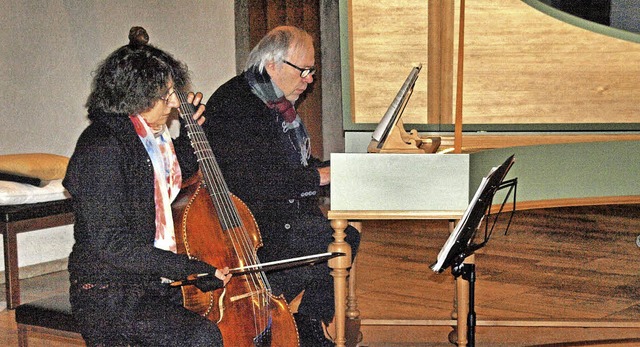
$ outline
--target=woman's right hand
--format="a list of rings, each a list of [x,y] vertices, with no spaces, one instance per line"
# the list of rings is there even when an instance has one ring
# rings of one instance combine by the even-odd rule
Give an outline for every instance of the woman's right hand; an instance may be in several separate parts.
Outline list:
[[[228,283],[232,276],[233,275],[229,273],[229,269],[230,268],[226,267],[222,269],[216,269],[216,271],[215,276],[219,279],[223,281],[224,287]]]

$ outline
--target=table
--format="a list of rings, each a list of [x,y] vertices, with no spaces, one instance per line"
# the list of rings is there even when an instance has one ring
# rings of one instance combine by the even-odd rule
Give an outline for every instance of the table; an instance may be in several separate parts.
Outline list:
[[[502,148],[464,154],[401,154],[331,153],[331,210],[327,213],[334,229],[334,241],[328,250],[349,253],[351,248],[344,242],[344,230],[349,222],[371,219],[448,219],[455,222],[467,207],[473,192],[492,167],[498,165],[511,155],[515,155],[516,162],[506,179],[518,177],[518,209],[604,204],[637,203],[640,199],[640,187],[637,183],[637,175],[640,170],[640,141],[613,141],[605,142],[555,144]],[[351,256],[330,259],[329,264],[333,271],[336,300],[336,345],[345,345],[345,314],[350,318],[359,317],[352,284],[347,299],[346,282]],[[640,328],[640,322],[566,321],[522,321],[518,320],[488,321],[478,320],[476,326],[610,327]],[[466,324],[468,288],[466,281],[458,279],[456,283],[458,346],[466,346]],[[603,168],[615,168],[604,173]]]
[[[450,232],[454,227],[456,222],[463,215],[464,211],[396,211],[382,210],[378,211],[372,210],[361,211],[355,210],[329,210],[328,214],[334,233],[334,242],[329,245],[328,252],[344,252],[346,256],[330,259],[328,265],[332,270],[331,274],[334,278],[335,304],[335,342],[337,347],[342,347],[346,345],[346,318],[355,319],[359,317],[355,292],[355,264],[351,265],[351,247],[344,241],[345,235],[344,231],[350,223],[361,232],[363,231],[359,221],[366,220],[419,220],[440,219],[449,220]],[[423,325],[457,325],[458,346],[467,346],[467,320],[469,293],[468,282],[459,277],[456,280],[456,296],[453,304],[457,314],[457,320],[429,320]],[[393,325],[402,324],[402,321],[388,321],[384,324]],[[349,268],[351,268],[348,287],[346,278],[349,274]],[[467,262],[474,262],[473,256],[467,258]]]

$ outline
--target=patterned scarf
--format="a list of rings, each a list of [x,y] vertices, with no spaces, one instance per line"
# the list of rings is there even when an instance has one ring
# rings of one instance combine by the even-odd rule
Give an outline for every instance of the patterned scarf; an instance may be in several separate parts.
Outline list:
[[[277,110],[284,118],[286,123],[293,123],[298,115],[292,103],[283,96],[273,101],[267,101],[266,104],[269,108]]]
[[[132,115],[130,118],[138,135],[144,146],[152,162],[154,170],[154,176],[156,219],[156,233],[154,247],[177,253],[174,225],[172,217],[171,204],[178,194],[182,182],[181,172],[168,128],[166,126],[157,138],[151,129],[141,115]]]
[[[284,134],[289,140],[297,154],[295,162],[299,163],[305,167],[308,166],[308,161],[310,157],[310,140],[306,129],[292,102],[285,98],[282,91],[272,82],[270,77],[266,71],[260,73],[257,66],[254,66],[243,73],[250,86],[253,93],[257,96],[271,109],[275,111],[281,117],[282,121],[281,127]]]

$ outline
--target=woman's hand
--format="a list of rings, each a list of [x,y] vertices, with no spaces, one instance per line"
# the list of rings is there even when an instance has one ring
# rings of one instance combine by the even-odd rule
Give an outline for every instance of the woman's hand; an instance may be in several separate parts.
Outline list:
[[[229,273],[229,269],[230,268],[226,267],[222,269],[216,269],[216,271],[215,276],[219,279],[223,281],[224,287],[228,283],[232,276],[233,275]]]
[[[193,284],[199,289],[203,292],[207,292],[221,288],[227,285],[232,276],[229,272],[229,268],[227,267],[221,269],[216,269],[215,273],[215,277],[213,277],[209,274],[196,278]]]
[[[203,114],[205,110],[205,105],[201,103],[203,97],[202,93],[198,92],[194,94],[193,92],[189,92],[187,96],[187,101],[191,103],[196,107],[196,111],[193,116],[194,121],[195,120],[201,125],[203,124],[206,118],[203,115]]]

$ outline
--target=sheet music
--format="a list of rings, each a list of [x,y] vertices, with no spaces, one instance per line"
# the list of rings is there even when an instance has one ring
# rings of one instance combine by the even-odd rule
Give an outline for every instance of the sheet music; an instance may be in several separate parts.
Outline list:
[[[389,129],[389,124],[394,118],[398,111],[398,107],[402,104],[402,102],[405,98],[409,90],[412,88],[416,81],[419,73],[422,67],[421,63],[419,66],[413,68],[408,76],[381,120],[372,135],[372,138],[377,141],[381,141],[383,137],[385,131]]]
[[[473,210],[486,186],[492,176],[499,167],[493,167],[489,172],[486,177],[483,178],[471,201],[453,232],[451,234],[438,254],[436,263],[431,266],[431,269],[436,272],[442,271],[442,267],[455,243],[459,238],[463,228],[466,224],[470,214]],[[478,225],[479,226],[482,221],[482,219]]]

